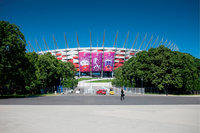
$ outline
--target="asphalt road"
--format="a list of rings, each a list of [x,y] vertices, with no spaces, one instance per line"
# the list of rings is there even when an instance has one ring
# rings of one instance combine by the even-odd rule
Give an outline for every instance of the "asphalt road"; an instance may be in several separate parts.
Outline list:
[[[183,105],[200,104],[200,97],[192,97],[172,96],[144,96],[138,95],[140,96],[126,96],[124,101],[120,101],[120,96],[68,96],[65,95],[61,96],[54,96],[36,97],[16,98],[14,98],[0,99],[0,105]]]

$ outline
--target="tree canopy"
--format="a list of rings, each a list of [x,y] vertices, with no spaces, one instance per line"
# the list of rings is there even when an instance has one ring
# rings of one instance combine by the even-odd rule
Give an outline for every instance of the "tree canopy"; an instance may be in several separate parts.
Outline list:
[[[77,82],[74,77],[76,70],[73,64],[68,62],[63,62],[56,59],[57,58],[49,53],[39,55],[34,52],[30,53],[26,53],[26,48],[25,50],[26,44],[25,37],[16,25],[5,21],[0,21],[0,91],[1,95],[8,94],[36,94],[41,93],[39,89],[46,89],[51,88],[55,89],[59,85],[63,83],[63,85],[69,87],[76,86]],[[71,82],[74,83],[70,86]]]
[[[37,53],[27,53],[27,57],[30,58],[30,65],[29,67],[30,71],[26,73],[30,75],[29,78],[33,78],[30,80],[28,80],[29,82],[26,87],[28,90],[32,89],[31,93],[40,91],[38,89],[46,89],[50,88],[52,91],[52,87],[55,91],[55,87],[59,85],[64,85],[65,88],[66,86],[66,85],[62,83],[65,82],[69,80],[71,81],[67,87],[73,87],[71,86],[70,85],[72,81],[74,82],[73,86],[76,86],[77,84],[75,81],[74,76],[76,71],[74,66],[72,63],[68,62],[63,62],[61,61],[56,59],[55,56],[51,55],[51,53],[47,53],[40,55],[35,54]],[[34,76],[34,77],[32,76],[33,74]]]
[[[156,87],[160,89],[161,90],[166,89],[174,92],[181,93],[188,90],[200,90],[200,76],[199,72],[200,64],[199,59],[196,58],[188,54],[179,52],[177,51],[172,51],[164,46],[163,45],[157,48],[152,48],[147,51],[142,51],[136,54],[136,57],[132,57],[132,58],[125,62],[124,66],[115,70],[115,79],[112,84],[119,86],[140,87]]]
[[[24,76],[23,69],[24,68],[26,67],[24,63],[26,59],[25,56],[25,49],[26,43],[24,35],[20,32],[19,28],[15,25],[5,21],[0,21],[0,89],[1,93],[3,93],[2,90],[4,88],[12,88],[12,90],[10,91],[14,92],[18,91],[17,88],[21,88],[21,92],[22,90],[23,92],[25,83],[23,79],[24,79],[23,76]]]

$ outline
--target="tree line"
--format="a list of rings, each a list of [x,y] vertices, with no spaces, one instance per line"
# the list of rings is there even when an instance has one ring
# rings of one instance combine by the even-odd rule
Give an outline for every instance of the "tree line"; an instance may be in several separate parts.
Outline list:
[[[112,83],[112,84],[116,86],[137,87],[155,87],[161,90],[165,90],[168,94],[168,92],[173,93],[185,93],[192,90],[200,90],[200,59],[194,57],[189,54],[176,51],[172,51],[164,46],[162,45],[157,48],[152,48],[147,51],[142,51],[136,54],[136,57],[131,58],[121,67],[115,70],[115,78]]]
[[[64,62],[57,60],[55,56],[51,55],[51,53],[47,53],[40,55],[34,52],[26,53],[26,41],[24,36],[17,26],[8,22],[4,21],[0,21],[0,95],[27,94],[39,94],[42,92],[39,90],[43,89],[47,91],[50,89],[55,91],[57,86],[61,84],[65,87],[72,87],[77,85],[78,81],[74,78],[75,72],[76,74],[76,69],[72,63],[68,62]]]

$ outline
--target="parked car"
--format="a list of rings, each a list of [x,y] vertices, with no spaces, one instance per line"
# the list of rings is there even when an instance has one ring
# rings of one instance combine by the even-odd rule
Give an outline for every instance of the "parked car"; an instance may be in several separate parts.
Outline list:
[[[106,90],[104,89],[100,89],[96,91],[96,94],[105,95],[106,95]]]
[[[110,91],[110,95],[114,95],[115,93],[113,89],[111,87]]]

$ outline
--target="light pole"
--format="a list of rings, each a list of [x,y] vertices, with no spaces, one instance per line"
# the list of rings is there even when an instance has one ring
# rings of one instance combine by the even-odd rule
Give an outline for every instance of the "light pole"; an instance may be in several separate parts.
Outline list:
[[[90,90],[91,88],[91,77],[90,79]]]
[[[141,88],[143,88],[143,76],[141,79]]]

